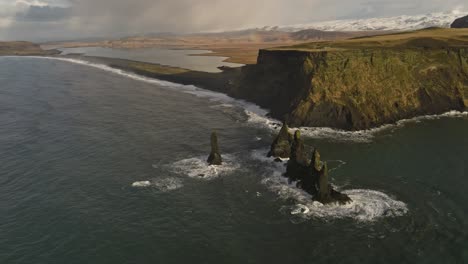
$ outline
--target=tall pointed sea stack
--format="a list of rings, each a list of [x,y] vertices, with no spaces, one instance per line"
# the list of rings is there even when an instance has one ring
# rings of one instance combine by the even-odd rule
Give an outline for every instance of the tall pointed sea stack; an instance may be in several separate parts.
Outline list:
[[[297,186],[313,196],[313,199],[325,204],[332,203],[346,204],[352,201],[347,195],[334,190],[332,186],[329,182],[328,173],[328,165],[321,161],[319,152],[316,147],[311,155],[312,157],[310,161],[305,153],[305,149],[303,141],[302,142],[300,131],[296,131],[291,149],[291,157],[288,162],[285,176],[291,181],[297,182]]]
[[[331,190],[328,179],[328,167],[327,163],[324,163],[321,170],[319,171],[318,178],[318,201],[322,202],[323,203],[327,203],[331,202]]]
[[[270,152],[268,153],[268,157],[283,158],[289,158],[291,154],[291,150],[292,136],[289,132],[289,129],[287,124],[285,120],[281,129],[278,135],[275,139],[271,146]]]
[[[312,158],[308,167],[306,173],[301,180],[299,186],[304,190],[310,194],[312,195],[316,195],[318,193],[317,184],[319,176],[320,171],[322,170],[323,164],[321,160],[320,159],[320,155],[317,149],[318,148],[315,148],[312,153]]]
[[[305,149],[303,140],[301,138],[301,134],[299,130],[297,130],[294,136],[294,140],[291,147],[291,155],[290,159],[287,164],[286,176],[292,181],[301,180],[307,175],[308,160],[304,149]]]
[[[328,171],[328,167],[327,163],[323,163],[323,165],[321,169],[318,173],[317,181],[318,193],[315,198],[320,202],[324,204],[333,203],[346,204],[352,202],[351,198],[347,195],[339,192],[335,190],[329,182]]]
[[[310,165],[315,172],[319,172],[321,169],[323,164],[322,163],[320,153],[319,153],[317,148],[314,148],[314,150],[312,154],[311,164]]]
[[[211,152],[209,156],[207,161],[209,164],[210,165],[221,165],[222,163],[222,158],[219,151],[218,141],[216,132],[213,131],[211,135]]]

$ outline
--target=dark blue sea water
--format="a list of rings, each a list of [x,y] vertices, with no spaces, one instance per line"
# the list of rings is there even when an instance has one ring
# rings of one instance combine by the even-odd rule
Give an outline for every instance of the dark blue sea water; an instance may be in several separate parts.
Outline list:
[[[261,116],[262,111],[251,105],[193,87],[151,80],[83,62],[35,58],[1,57],[0,66],[0,263],[49,264],[62,263],[374,263],[468,263],[468,120],[465,113],[453,113],[440,117],[427,117],[372,131],[345,133],[322,128],[305,131],[307,147],[317,146],[330,165],[333,184],[353,198],[354,203],[347,206],[324,206],[310,201],[310,197],[288,184],[281,176],[284,166],[264,157],[274,134],[274,121]],[[219,168],[208,167],[204,162],[210,150],[209,137],[212,129],[216,129],[226,164]],[[307,214],[300,213],[298,208],[307,208]]]

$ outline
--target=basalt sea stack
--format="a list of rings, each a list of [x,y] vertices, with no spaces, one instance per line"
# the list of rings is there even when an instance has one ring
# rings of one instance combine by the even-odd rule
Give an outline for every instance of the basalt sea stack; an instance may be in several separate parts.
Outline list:
[[[287,167],[286,176],[292,181],[302,180],[304,175],[308,174],[308,165],[309,163],[306,155],[304,151],[304,144],[302,140],[300,131],[296,131],[294,135],[294,139],[291,146],[291,156],[288,162]]]
[[[287,165],[287,170],[285,176],[291,180],[297,182],[297,186],[313,196],[313,199],[325,204],[334,203],[346,204],[352,201],[348,196],[335,190],[329,182],[328,175],[328,166],[320,160],[320,155],[317,149],[314,150],[312,154],[312,159],[309,161],[305,153],[305,148],[299,131],[296,131],[291,149],[291,157]]]
[[[293,137],[292,136],[289,132],[289,130],[288,126],[286,122],[283,122],[283,125],[278,135],[274,141],[271,146],[270,152],[268,153],[268,157],[283,158],[289,158],[291,154],[291,145],[293,141]]]
[[[222,158],[220,154],[218,143],[217,135],[216,132],[212,132],[211,137],[211,152],[209,156],[207,161],[209,164],[210,165],[222,165]]]

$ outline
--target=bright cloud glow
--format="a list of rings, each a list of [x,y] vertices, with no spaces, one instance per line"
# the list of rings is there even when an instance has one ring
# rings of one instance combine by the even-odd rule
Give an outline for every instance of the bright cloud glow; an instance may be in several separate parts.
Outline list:
[[[352,19],[424,14],[428,13],[453,11],[457,14],[463,15],[468,8],[465,0],[345,0],[239,0],[235,1],[231,0],[0,0],[0,39],[61,39],[86,37],[113,36],[157,32],[191,32],[229,30],[241,28],[314,23],[320,21],[328,21],[342,19]]]

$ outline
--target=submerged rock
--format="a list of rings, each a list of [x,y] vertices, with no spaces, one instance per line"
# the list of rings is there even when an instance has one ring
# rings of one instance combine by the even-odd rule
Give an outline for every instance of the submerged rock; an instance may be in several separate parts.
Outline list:
[[[218,143],[217,136],[216,132],[212,132],[211,137],[211,152],[209,156],[207,161],[209,164],[210,165],[222,165],[222,158],[220,154]]]
[[[289,133],[289,129],[287,124],[286,121],[285,121],[278,135],[273,142],[271,146],[270,152],[268,153],[268,157],[283,158],[290,158],[291,152],[292,135]]]

